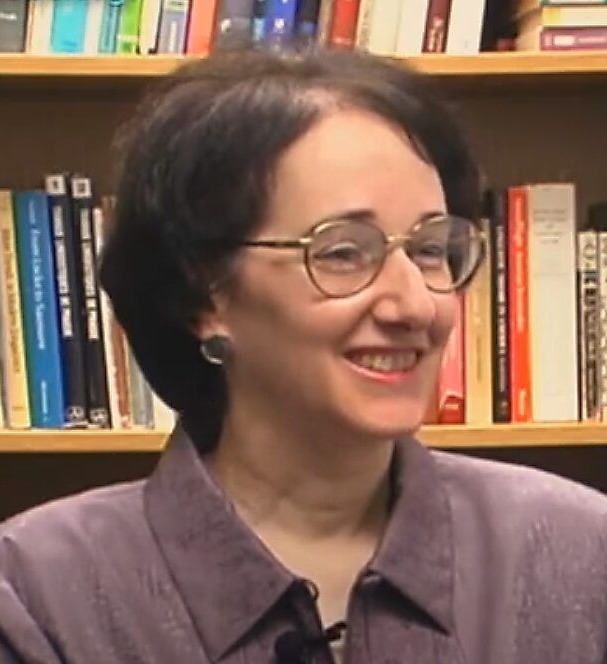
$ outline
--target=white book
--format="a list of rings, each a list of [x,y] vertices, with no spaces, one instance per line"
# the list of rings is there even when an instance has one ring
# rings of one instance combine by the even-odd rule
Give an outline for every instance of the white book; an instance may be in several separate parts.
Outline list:
[[[35,0],[35,2],[30,3],[31,21],[28,44],[26,42],[26,52],[34,54],[49,54],[51,50],[50,42],[54,8],[53,0]]]
[[[448,25],[445,52],[454,55],[478,54],[480,49],[486,0],[452,0]]]
[[[103,16],[104,2],[101,0],[90,0],[88,7],[85,30],[84,47],[83,52],[88,55],[98,54],[99,50],[99,42]]]
[[[397,34],[395,54],[399,56],[417,55],[422,53],[424,36],[429,4],[429,0],[402,0],[399,21],[397,29]]]
[[[152,392],[152,404],[154,424],[154,430],[162,432],[171,432],[176,423],[176,419],[174,411],[166,404],[161,399],[153,390]]]
[[[370,31],[370,25],[373,8],[377,0],[360,0],[356,31],[356,40],[355,42],[358,49],[368,50]]]
[[[118,401],[118,390],[116,378],[116,362],[112,337],[112,324],[113,314],[111,302],[104,290],[100,288],[100,306],[103,342],[106,364],[106,376],[108,391],[110,415],[112,427],[118,429],[122,428],[122,423]],[[102,252],[104,241],[104,222],[101,208],[95,207],[92,214],[95,254],[98,262]]]
[[[576,223],[575,190],[573,183],[555,183],[551,184],[535,184],[526,186],[528,203],[529,291],[529,311],[531,366],[531,397],[533,420],[541,422],[578,421],[578,359],[576,261]]]
[[[162,0],[143,0],[141,12],[139,39],[139,50],[140,54],[145,55],[156,52],[158,32],[159,30]]]
[[[399,21],[401,4],[401,0],[376,0],[373,5],[369,19],[369,28],[367,50],[375,54],[385,56],[393,56],[396,50],[397,32]]]

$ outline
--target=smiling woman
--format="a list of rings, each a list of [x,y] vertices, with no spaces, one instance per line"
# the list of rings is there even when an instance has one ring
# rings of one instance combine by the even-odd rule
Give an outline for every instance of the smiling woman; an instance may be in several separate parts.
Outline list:
[[[484,238],[478,226],[480,174],[455,120],[420,75],[360,53],[314,53],[298,56],[247,52],[220,54],[186,66],[165,81],[143,105],[122,136],[115,222],[105,250],[101,278],[148,380],[181,417],[154,474],[144,482],[98,490],[25,513],[0,527],[0,664],[241,663],[264,664],[422,662],[426,664],[604,664],[607,643],[607,499],[584,488],[541,472],[427,450],[415,438],[433,391],[460,295],[485,255]]]

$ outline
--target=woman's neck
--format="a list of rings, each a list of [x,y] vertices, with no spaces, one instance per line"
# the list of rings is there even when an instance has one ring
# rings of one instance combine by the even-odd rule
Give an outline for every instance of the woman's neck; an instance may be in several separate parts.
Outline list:
[[[321,435],[319,431],[297,426],[279,427],[274,420],[270,426],[264,426],[257,421],[252,424],[231,413],[227,419],[216,451],[209,458],[210,470],[233,502],[239,514],[254,531],[270,529],[275,532],[282,532],[309,543],[374,535],[378,537],[385,523],[389,499],[389,471],[393,450],[392,441],[346,440],[344,436]]]

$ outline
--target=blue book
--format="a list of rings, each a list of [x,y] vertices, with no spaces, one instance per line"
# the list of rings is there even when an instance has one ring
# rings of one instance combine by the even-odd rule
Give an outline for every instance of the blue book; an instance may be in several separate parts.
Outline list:
[[[265,19],[265,42],[272,47],[279,48],[289,45],[293,42],[295,24],[295,20],[297,9],[297,0],[268,0]]]
[[[92,0],[95,2],[104,2],[98,49],[98,53],[115,53],[116,51],[122,8],[125,0]]]
[[[51,32],[51,53],[83,53],[84,45],[88,7],[88,0],[54,0],[54,8]]]
[[[183,54],[185,50],[185,45],[187,29],[187,23],[189,8],[189,0],[163,0],[158,37],[158,53]]]
[[[64,424],[64,380],[59,331],[57,291],[54,276],[53,243],[47,195],[40,191],[14,192],[15,222],[19,275],[21,287],[21,304],[24,334],[32,426],[44,428],[61,428]]]
[[[266,31],[265,28],[266,20],[265,22],[266,16],[267,0],[254,0],[253,17],[252,34],[253,42],[258,43],[264,40]]]

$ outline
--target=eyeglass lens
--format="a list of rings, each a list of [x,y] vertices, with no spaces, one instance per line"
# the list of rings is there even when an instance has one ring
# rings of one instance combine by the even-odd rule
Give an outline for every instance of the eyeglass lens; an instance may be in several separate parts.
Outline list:
[[[311,279],[322,292],[329,296],[342,297],[356,293],[370,284],[381,270],[386,256],[393,244],[402,245],[407,255],[420,271],[428,288],[437,292],[449,292],[459,287],[470,278],[482,257],[483,239],[478,227],[467,219],[448,215],[428,219],[422,222],[404,239],[389,240],[378,227],[368,223],[349,220],[335,220],[322,225],[315,231],[307,248],[306,263]]]

